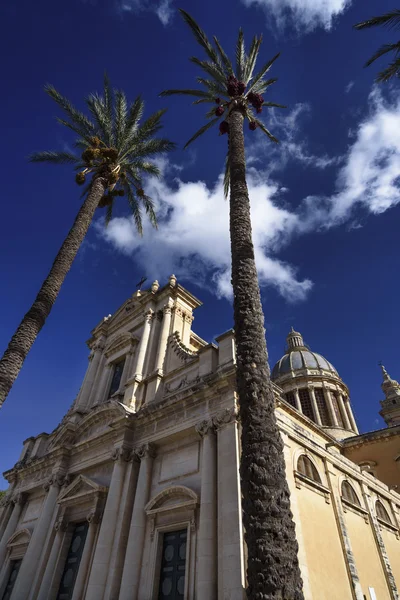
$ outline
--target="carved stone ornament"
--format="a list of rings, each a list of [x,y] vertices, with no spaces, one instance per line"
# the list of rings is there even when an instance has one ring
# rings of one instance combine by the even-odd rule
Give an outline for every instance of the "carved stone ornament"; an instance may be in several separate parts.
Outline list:
[[[149,517],[150,525],[150,537],[151,541],[153,541],[155,533],[155,529],[156,515],[152,515]]]
[[[113,461],[123,460],[127,462],[132,459],[132,450],[126,447],[122,446],[120,447],[114,448],[111,457]]]
[[[0,501],[0,508],[2,508],[6,507],[10,504],[12,500],[11,500],[10,496],[4,496]]]
[[[147,456],[154,458],[156,453],[155,450],[155,446],[151,443],[147,443],[135,449],[135,453],[137,457],[141,460]]]
[[[197,424],[196,423],[195,429],[196,431],[202,438],[209,433],[213,432],[214,430],[214,424],[211,418],[208,420],[203,420]]]
[[[194,512],[193,512],[191,516],[190,523],[190,528],[191,532],[195,532],[196,530],[196,520]]]
[[[171,287],[175,287],[177,283],[177,279],[175,275],[173,273],[169,278],[169,284]]]
[[[151,309],[149,309],[144,312],[144,318],[145,322],[150,323],[153,319],[155,315],[154,311]]]
[[[86,520],[90,523],[98,524],[100,522],[101,518],[101,512],[96,508],[95,508],[91,510],[86,517]]]
[[[213,417],[213,422],[216,430],[222,429],[221,428],[230,423],[238,420],[238,410],[236,406],[231,408],[227,408],[219,413]]]
[[[68,522],[64,516],[57,518],[54,528],[55,527],[56,532],[57,531],[61,531],[64,532],[67,530],[68,526]]]
[[[64,485],[64,483],[68,482],[68,475],[64,473],[59,471],[60,472],[53,473],[45,483],[42,488],[47,492],[48,492],[50,487],[53,485],[60,487]]]
[[[21,505],[23,504],[25,500],[25,496],[22,492],[15,494],[12,499],[13,504],[16,505]]]

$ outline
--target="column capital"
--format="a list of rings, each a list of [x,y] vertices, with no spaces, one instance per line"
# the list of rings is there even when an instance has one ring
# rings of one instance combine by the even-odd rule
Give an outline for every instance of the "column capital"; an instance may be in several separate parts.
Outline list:
[[[119,461],[119,460],[128,462],[132,457],[132,451],[131,449],[126,447],[126,446],[115,447],[111,455],[112,460],[115,461]]]
[[[151,323],[155,315],[155,312],[150,308],[146,310],[145,310],[143,314],[145,322],[147,323]]]
[[[148,456],[152,458],[154,458],[156,454],[155,448],[154,444],[150,443],[147,443],[135,448],[134,452],[138,459],[142,460],[144,458]]]
[[[55,486],[60,487],[64,485],[64,484],[68,485],[69,481],[69,475],[62,471],[57,471],[53,473],[52,473],[48,480],[43,484],[43,489],[47,492],[48,492],[51,486]]]
[[[225,426],[230,423],[238,421],[238,408],[235,406],[231,408],[227,408],[216,415],[212,419],[214,426],[217,431]]]
[[[165,315],[169,314],[168,315],[172,313],[172,307],[169,303],[163,306],[163,314]]]
[[[212,419],[205,419],[195,425],[195,429],[201,438],[205,437],[206,435],[210,433],[214,433],[215,429],[214,424]]]
[[[65,532],[67,529],[69,524],[65,516],[60,516],[56,521],[54,527],[56,531],[58,531]]]
[[[26,496],[26,494],[19,492],[14,495],[10,501],[11,502],[15,505],[21,505],[25,502]]]

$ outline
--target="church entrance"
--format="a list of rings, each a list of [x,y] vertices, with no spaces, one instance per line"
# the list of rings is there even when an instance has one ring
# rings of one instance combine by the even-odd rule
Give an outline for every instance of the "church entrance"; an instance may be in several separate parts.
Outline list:
[[[58,593],[56,600],[71,600],[76,579],[78,572],[89,524],[87,522],[86,522],[76,524],[73,533],[65,564]]]
[[[178,531],[165,533],[163,540],[161,568],[159,593],[158,600],[183,600],[185,588],[186,553],[187,529]]]
[[[18,573],[20,567],[22,562],[22,559],[18,560],[15,560],[11,562],[11,569],[9,577],[5,591],[3,597],[2,595],[2,600],[8,600],[10,599]]]

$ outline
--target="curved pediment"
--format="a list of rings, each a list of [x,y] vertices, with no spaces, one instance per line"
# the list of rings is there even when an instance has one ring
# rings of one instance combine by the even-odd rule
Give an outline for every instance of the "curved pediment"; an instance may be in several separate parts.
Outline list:
[[[31,531],[28,529],[24,528],[15,532],[9,539],[7,543],[7,547],[11,547],[17,546],[28,545],[31,538]]]
[[[146,514],[152,514],[180,508],[194,508],[198,503],[198,495],[192,490],[185,486],[171,486],[161,491],[153,498],[149,501],[145,508]]]
[[[104,352],[106,357],[108,357],[126,348],[130,349],[134,343],[138,343],[138,340],[132,333],[128,332],[124,332],[119,334],[110,340],[106,347]]]
[[[116,420],[126,416],[127,412],[124,408],[122,404],[113,400],[109,401],[92,409],[88,415],[84,417],[75,430],[75,444],[98,436],[106,432],[111,430],[112,423]]]

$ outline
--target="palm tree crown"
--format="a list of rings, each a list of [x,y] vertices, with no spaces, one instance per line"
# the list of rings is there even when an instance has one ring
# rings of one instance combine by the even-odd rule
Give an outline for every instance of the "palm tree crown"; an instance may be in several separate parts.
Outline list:
[[[232,109],[239,105],[242,109],[245,117],[249,122],[250,130],[260,129],[271,141],[277,143],[277,139],[267,128],[258,116],[262,113],[263,107],[272,107],[285,108],[284,105],[264,101],[263,95],[272,84],[276,82],[277,78],[265,78],[275,60],[279,57],[279,53],[265,63],[255,76],[254,72],[263,36],[254,36],[248,53],[246,53],[243,32],[240,28],[236,45],[236,54],[234,67],[217,38],[213,37],[215,48],[210,42],[205,33],[191,16],[184,10],[180,9],[182,16],[191,29],[197,41],[204,49],[209,60],[201,60],[195,57],[191,57],[191,61],[202,69],[208,78],[201,76],[197,77],[197,82],[202,85],[204,89],[172,89],[161,92],[160,96],[183,95],[193,96],[197,98],[192,104],[210,103],[215,105],[206,114],[208,122],[195,133],[185,144],[185,148],[213,126],[220,122],[219,129],[221,135],[228,133],[229,129],[228,117]],[[226,197],[229,190],[229,148],[228,151],[224,184]]]
[[[68,120],[57,118],[58,122],[75,132],[78,136],[75,145],[77,152],[45,151],[32,154],[30,158],[31,162],[48,162],[56,164],[72,164],[77,172],[75,179],[78,185],[86,185],[81,196],[85,197],[90,192],[91,184],[94,177],[98,176],[105,179],[107,188],[98,205],[99,208],[106,208],[106,225],[111,220],[113,207],[116,197],[126,195],[138,232],[142,235],[142,223],[141,206],[143,206],[152,224],[156,226],[157,222],[152,199],[143,191],[143,175],[160,176],[160,171],[156,164],[148,160],[174,148],[174,144],[168,140],[154,137],[161,128],[161,119],[166,109],[157,111],[141,124],[145,104],[139,95],[129,107],[125,94],[119,90],[111,89],[107,76],[105,76],[103,96],[93,92],[86,100],[91,115],[91,119],[77,109],[50,84],[45,87],[46,93],[62,108]]]
[[[372,56],[364,66],[369,66],[377,59],[391,52],[394,53],[394,60],[389,66],[379,73],[376,79],[377,82],[386,82],[395,77],[400,77],[400,40],[395,43],[387,44],[382,45]],[[400,9],[394,9],[394,10],[380,16],[366,20],[355,25],[354,28],[358,30],[379,26],[385,26],[394,29],[400,28]]]

